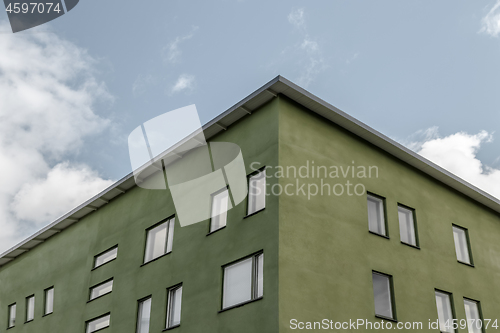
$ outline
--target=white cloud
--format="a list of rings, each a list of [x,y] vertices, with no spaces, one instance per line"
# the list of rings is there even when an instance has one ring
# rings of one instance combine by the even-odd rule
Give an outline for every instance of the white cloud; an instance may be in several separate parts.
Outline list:
[[[74,208],[76,202],[83,202],[91,192],[100,190],[110,182],[101,179],[87,167],[59,163],[77,153],[87,136],[94,135],[110,127],[110,121],[95,114],[94,110],[96,102],[112,100],[104,85],[95,78],[95,61],[82,49],[50,33],[33,33],[29,34],[4,34],[0,40],[0,164],[2,168],[0,179],[0,251],[14,244],[43,225],[49,223],[64,211]],[[65,199],[56,204],[48,198],[59,191],[65,195]],[[46,196],[39,195],[41,190],[47,190]]]
[[[195,77],[192,75],[185,74],[181,74],[174,85],[172,87],[170,91],[172,93],[176,93],[187,90],[193,90],[195,85]]]
[[[305,12],[303,8],[297,8],[299,9],[294,9],[289,13],[288,18],[289,23],[296,27],[298,29],[305,29],[306,27],[305,19],[304,14]]]
[[[198,28],[198,27],[195,26],[190,33],[184,36],[178,36],[165,47],[163,49],[163,56],[165,61],[170,63],[174,63],[179,62],[180,59],[182,54],[182,50],[180,48],[180,44],[185,41],[191,39],[194,35]]]
[[[412,141],[406,145],[426,158],[447,170],[497,198],[500,198],[500,170],[495,168],[484,165],[476,156],[483,143],[492,141],[493,136],[484,130],[476,134],[469,134],[464,132],[460,132],[444,137],[439,136],[437,127],[433,127],[427,130],[417,132],[416,137],[420,136],[421,140],[417,141]]]
[[[498,37],[500,34],[500,0],[498,0],[495,4],[481,21],[482,26],[480,32],[488,34],[494,37]]]
[[[409,148],[415,151],[419,151],[424,143],[435,139],[439,138],[439,130],[438,126],[434,126],[424,130],[420,130],[413,134],[406,140],[402,143]]]
[[[144,94],[147,90],[155,81],[154,77],[151,74],[145,75],[140,74],[136,79],[133,84],[132,88],[132,92],[134,96],[138,96]]]
[[[14,198],[13,202],[12,209],[17,218],[34,222],[38,224],[42,224],[64,214],[70,209],[75,207],[82,203],[82,201],[91,197],[112,184],[111,180],[104,180],[94,171],[85,165],[80,165],[72,166],[67,162],[59,163],[49,171],[45,178],[41,178],[24,185]]]
[[[317,42],[315,41],[310,40],[308,36],[307,35],[300,46],[300,48],[306,51],[307,53],[312,54],[319,52],[319,46]]]
[[[301,41],[297,45],[295,49],[299,54],[299,63],[300,73],[297,79],[297,83],[302,86],[307,88],[323,70],[327,68],[321,49],[320,44],[315,40],[309,36],[306,29],[305,12],[304,8],[292,9],[288,16],[288,22],[298,29],[301,37]]]

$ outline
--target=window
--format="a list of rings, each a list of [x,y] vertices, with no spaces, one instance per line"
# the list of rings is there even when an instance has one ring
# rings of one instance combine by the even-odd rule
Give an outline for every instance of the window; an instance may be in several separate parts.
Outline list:
[[[261,210],[265,208],[266,188],[266,174],[265,169],[249,177],[248,204],[247,215],[250,215]]]
[[[45,298],[44,307],[44,315],[47,315],[53,312],[54,300],[54,287],[50,287],[52,288],[45,289],[44,294]]]
[[[469,299],[464,298],[464,304],[467,322],[468,328],[468,333],[482,333],[483,322],[482,317],[480,311],[480,307],[479,302]]]
[[[369,226],[369,230],[374,233],[384,236],[387,236],[386,232],[385,219],[384,207],[384,203],[383,199],[372,195],[368,194],[367,198],[368,214]]]
[[[87,324],[86,333],[92,333],[110,326],[110,314],[107,314],[92,320],[88,321]]]
[[[400,231],[400,236],[401,242],[410,245],[417,247],[418,246],[417,242],[416,227],[414,219],[414,210],[407,208],[403,206],[399,205],[398,208],[398,212]]]
[[[9,305],[8,310],[8,328],[14,327],[15,326],[16,316],[16,303]]]
[[[173,234],[174,232],[175,218],[171,218],[166,221],[148,230],[147,233],[146,249],[145,254],[144,263],[146,263],[172,251]]]
[[[35,300],[35,296],[33,295],[26,298],[26,322],[28,322],[34,319],[34,314]]]
[[[148,298],[141,301],[139,301],[138,315],[137,324],[137,333],[149,333],[150,322],[151,312],[151,303],[152,299],[153,298],[149,297]]]
[[[395,319],[395,316],[393,307],[392,284],[392,280],[391,276],[376,272],[372,272],[373,287],[375,308],[375,312],[376,316],[380,316],[386,318]]]
[[[263,252],[224,267],[223,296],[223,309],[229,308],[233,306],[257,299],[263,296],[263,263],[264,257]]]
[[[453,233],[457,258],[458,261],[464,263],[471,265],[472,264],[471,257],[469,249],[468,234],[467,229],[462,228],[454,225],[453,228]]]
[[[437,311],[438,312],[439,326],[441,332],[453,333],[452,323],[453,319],[453,311],[451,303],[451,294],[435,290],[435,292]]]
[[[211,217],[210,232],[213,232],[226,226],[229,195],[228,189],[224,187],[224,189],[213,194],[212,195],[212,202]]]
[[[116,246],[113,248],[108,250],[103,253],[96,256],[95,255],[94,264],[94,268],[96,268],[108,262],[117,258],[117,253],[118,247]]]
[[[109,293],[112,292],[113,284],[113,279],[106,281],[95,286],[90,288],[90,294],[89,301]]]
[[[174,327],[180,325],[181,317],[181,313],[182,291],[182,285],[180,285],[169,289],[168,294],[167,320],[166,324],[166,328]]]

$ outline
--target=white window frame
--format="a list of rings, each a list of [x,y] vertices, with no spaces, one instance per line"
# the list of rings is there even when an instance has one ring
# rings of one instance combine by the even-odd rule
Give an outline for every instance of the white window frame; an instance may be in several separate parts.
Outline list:
[[[375,195],[371,193],[367,193],[367,205],[368,215],[369,231],[374,234],[382,236],[388,238],[388,230],[386,221],[385,204],[385,198]],[[370,209],[368,203],[370,201],[375,203],[380,206],[379,207],[380,211],[379,212],[379,218],[381,221],[380,227],[383,229],[381,233],[377,230],[372,230],[372,224],[370,220]]]
[[[477,301],[469,298],[463,297],[464,303],[464,309],[466,314],[467,326],[468,333],[483,333],[484,331],[484,320],[482,314],[481,306],[480,301]],[[467,303],[471,303],[475,305],[477,310],[478,318],[470,318],[470,310],[468,311],[467,307]]]
[[[54,303],[54,296],[55,290],[54,286],[53,286],[44,290],[44,316],[47,315],[51,314],[53,313]],[[49,300],[51,300],[51,304],[49,307]],[[49,308],[50,306],[50,310]]]
[[[86,333],[91,333],[96,332],[103,329],[110,327],[111,321],[111,313],[106,313],[108,314],[105,314],[87,321],[86,324]],[[102,319],[107,319],[107,326],[103,326],[93,330],[92,331],[90,326],[94,323]]]
[[[16,319],[17,315],[17,304],[15,303],[8,305],[8,328],[11,328],[15,326]]]
[[[168,289],[167,311],[166,326],[167,329],[175,327],[180,326],[181,322],[182,310],[182,300],[183,286],[184,285],[180,284],[175,286]],[[181,294],[180,297],[180,304],[178,304],[178,305],[180,310],[179,313],[179,321],[178,323],[174,322],[172,316],[173,306],[177,304],[174,304],[175,300],[175,293],[179,292],[179,290]]]
[[[267,184],[266,169],[265,167],[253,173],[248,176],[248,189],[247,212],[247,216],[252,215],[261,211],[266,208],[266,196]],[[252,181],[258,177],[257,182],[262,177],[264,185],[264,189],[263,193],[254,193],[252,190]],[[264,202],[263,207],[257,207],[258,195],[263,196]]]
[[[116,259],[117,257],[118,249],[118,245],[116,245],[111,248],[102,252],[94,257],[93,269],[95,269],[104,265]],[[111,253],[110,257],[103,260],[104,261],[98,264],[99,257],[103,257]]]
[[[470,246],[470,241],[468,231],[468,229],[457,225],[453,224],[453,234],[455,249],[456,256],[458,262],[472,266],[473,266],[473,260],[471,251]],[[459,231],[463,233],[460,234],[464,236],[462,240],[460,237]],[[466,258],[461,258],[461,255],[466,255]]]
[[[147,329],[146,333],[149,333],[151,324],[151,313],[152,301],[152,297],[151,295],[149,296],[144,298],[138,301],[137,323],[136,328],[136,333],[144,333],[143,330],[146,327],[142,327],[142,316],[144,309],[145,304],[149,301],[149,320],[147,325]]]
[[[33,295],[26,297],[26,310],[25,312],[26,318],[25,322],[30,322],[34,320],[35,304],[35,296],[33,293]],[[32,303],[31,301],[32,299]]]
[[[211,194],[211,198],[210,221],[210,225],[209,234],[219,230],[227,226],[227,213],[231,204],[230,199],[230,194],[227,186]],[[218,196],[224,194],[222,193],[226,193],[227,197],[226,206],[226,210],[217,215],[214,216],[214,208],[215,200]]]
[[[89,302],[101,297],[102,297],[112,292],[114,283],[114,279],[112,278],[95,285],[90,288],[89,289]],[[93,291],[100,287],[104,287],[102,286],[107,285],[110,284],[111,284],[111,289],[108,291],[104,293],[94,297],[92,297],[93,293]]]
[[[222,310],[225,310],[240,306],[240,305],[260,299],[263,297],[264,281],[263,267],[264,259],[264,252],[259,252],[249,256],[245,257],[224,266],[223,267],[222,306]],[[226,306],[225,302],[226,298],[225,297],[227,292],[226,289],[226,283],[227,269],[244,261],[249,260],[247,259],[252,259],[251,266],[252,264],[251,273],[251,292],[250,299],[234,304],[231,304]]]
[[[394,299],[393,277],[391,275],[383,273],[376,271],[372,271],[372,282],[374,297],[374,301],[375,313],[376,317],[386,318],[392,320],[396,320],[396,315]],[[387,284],[390,310],[390,316],[389,316],[382,314],[377,313],[377,300],[375,292],[374,277],[375,275],[378,276],[385,278],[387,280]]]
[[[419,248],[419,243],[418,236],[416,220],[415,215],[415,211],[414,209],[404,205],[400,204],[398,204],[398,217],[400,232],[400,240],[403,244]],[[400,219],[400,213],[405,214],[410,217],[411,227],[412,228],[408,228],[408,226],[404,226],[406,227],[404,228],[411,229],[412,233],[412,235],[406,235],[410,238],[413,236],[413,240],[414,244],[405,240],[403,240],[403,229],[402,225],[405,223]]]
[[[453,333],[456,331],[452,328],[453,324],[453,319],[455,319],[455,313],[453,303],[453,299],[452,294],[441,290],[435,289],[435,296],[436,306],[438,317],[439,328],[442,333]],[[446,296],[445,300],[447,301],[446,306],[449,306],[449,313],[445,314],[450,318],[443,318],[439,315],[444,311],[448,309],[444,308],[439,308],[438,296]],[[447,320],[449,327],[445,327]]]
[[[175,216],[172,216],[152,226],[146,230],[146,242],[144,254],[144,259],[143,264],[153,261],[167,254],[172,252],[175,223]],[[148,256],[148,252],[150,248],[154,248],[154,239],[150,238],[151,236],[151,232],[155,229],[165,224],[165,242],[164,246],[163,253],[154,256],[154,252],[149,258]]]

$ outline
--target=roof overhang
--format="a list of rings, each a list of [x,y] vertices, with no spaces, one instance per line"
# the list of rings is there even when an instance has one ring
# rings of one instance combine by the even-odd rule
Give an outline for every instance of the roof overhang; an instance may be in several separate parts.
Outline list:
[[[278,76],[203,126],[204,136],[208,140],[227,128],[240,119],[251,114],[255,110],[281,94],[323,117],[331,121],[426,174],[496,212],[500,213],[500,201],[494,197],[435,164],[335,107],[281,76]],[[62,231],[108,203],[115,198],[136,186],[134,174],[130,173],[103,191],[62,216],[36,233],[0,255],[0,267],[24,253],[32,249],[52,236]],[[176,147],[175,145],[161,155],[174,151]]]

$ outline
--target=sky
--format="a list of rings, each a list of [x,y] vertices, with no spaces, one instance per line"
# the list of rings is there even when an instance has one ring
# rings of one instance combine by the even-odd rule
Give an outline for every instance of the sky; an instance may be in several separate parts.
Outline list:
[[[12,35],[5,12],[0,11],[0,223],[0,252],[7,249],[132,171],[126,142],[128,135],[139,125],[168,111],[195,104],[204,124],[279,74],[333,105],[491,194],[500,198],[500,0],[419,2],[415,1],[274,1],[224,0],[204,1],[150,0],[146,2],[81,0],[72,11],[47,24]]]

